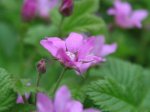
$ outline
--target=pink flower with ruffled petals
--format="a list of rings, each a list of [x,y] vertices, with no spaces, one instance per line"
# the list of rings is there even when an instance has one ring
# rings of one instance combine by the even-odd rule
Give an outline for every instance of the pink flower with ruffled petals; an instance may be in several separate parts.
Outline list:
[[[23,6],[22,9],[22,17],[24,21],[29,21],[33,19],[36,15],[37,7],[37,1],[35,0],[24,0]]]
[[[142,26],[141,22],[148,16],[148,12],[145,10],[139,10],[133,11],[131,5],[127,2],[121,2],[120,0],[116,0],[114,3],[114,7],[109,9],[108,12],[109,15],[111,15],[115,16],[115,20],[117,25],[123,28],[132,28],[134,27],[141,28]]]
[[[91,109],[85,109],[84,111],[83,106],[79,101],[74,100],[71,98],[71,94],[67,87],[66,86],[62,86],[56,93],[54,100],[49,99],[49,97],[42,93],[38,93],[37,98],[37,112],[100,112],[99,110],[90,108]]]
[[[35,16],[36,16],[40,17],[44,19],[48,19],[49,18],[49,14],[52,9],[58,4],[58,0],[24,0],[23,6],[22,9],[22,14],[23,20],[28,21],[32,20]]]
[[[76,33],[72,33],[64,40],[56,37],[46,38],[44,39],[40,42],[43,47],[49,51],[52,55],[54,57],[59,61],[66,66],[66,67],[75,69],[75,71],[79,74],[81,74],[85,72],[88,68],[105,60],[104,56],[105,56],[115,51],[116,47],[116,45],[110,45],[112,46],[106,45],[105,46],[104,41],[102,37],[99,38],[99,37],[84,38],[84,36],[80,34]]]

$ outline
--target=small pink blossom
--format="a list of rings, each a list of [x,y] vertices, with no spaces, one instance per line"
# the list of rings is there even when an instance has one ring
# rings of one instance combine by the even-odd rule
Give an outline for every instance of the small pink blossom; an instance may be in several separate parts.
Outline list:
[[[36,15],[37,7],[37,1],[35,0],[24,0],[23,6],[22,9],[22,17],[24,21],[29,21],[33,19]]]
[[[18,94],[18,96],[16,102],[16,103],[20,104],[21,102],[21,104],[25,103],[22,96]],[[29,93],[25,93],[25,95],[24,95],[27,101],[30,97],[30,94]],[[30,86],[31,86],[31,83],[28,83],[25,85]]]
[[[122,2],[119,0],[115,0],[114,5],[114,7],[109,9],[108,12],[109,15],[111,15],[115,16],[115,21],[117,25],[123,28],[132,28],[134,27],[141,28],[142,26],[141,22],[148,16],[148,12],[145,10],[137,10],[133,11],[131,5],[127,2]]]
[[[52,9],[58,4],[58,0],[36,0],[38,1],[38,5],[37,12],[40,17],[45,18],[49,18],[49,14]]]
[[[70,35],[64,40],[61,39],[57,37],[52,37],[41,40],[41,45],[51,53],[53,57],[54,57],[59,61],[66,66],[66,67],[75,69],[75,70],[78,74],[82,74],[83,73],[90,67],[94,65],[104,61],[105,59],[104,57],[109,54],[115,51],[116,49],[116,45],[114,44],[109,46],[104,44],[104,38],[102,37],[98,37],[84,38],[84,36],[80,34],[76,33],[70,33]]]
[[[24,0],[23,6],[22,9],[22,14],[23,20],[28,21],[32,20],[35,16],[38,16],[44,19],[48,19],[49,18],[49,14],[52,9],[58,4],[58,0]]]
[[[17,101],[15,101],[19,104],[23,104],[24,102],[24,101],[21,95],[18,95]],[[25,98],[28,100],[30,96],[30,94],[25,94]]]
[[[83,105],[78,101],[74,100],[71,98],[71,94],[67,87],[66,86],[62,86],[56,93],[54,100],[49,99],[49,97],[42,93],[38,93],[37,98],[37,112],[100,112],[99,110],[93,109],[92,108],[88,109],[83,109]]]

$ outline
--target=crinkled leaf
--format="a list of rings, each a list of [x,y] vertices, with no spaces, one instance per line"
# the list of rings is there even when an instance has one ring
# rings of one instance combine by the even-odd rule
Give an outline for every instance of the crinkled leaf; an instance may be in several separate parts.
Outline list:
[[[150,104],[149,85],[150,79],[148,78],[149,74],[145,75],[145,71],[142,67],[126,62],[116,59],[109,59],[106,64],[102,65],[100,70],[97,70],[97,72],[94,72],[104,77],[104,79],[102,80],[96,81],[91,84],[88,90],[88,94],[93,101],[94,101],[96,105],[98,105],[101,109],[113,112],[149,112],[150,110],[149,108]],[[150,75],[150,72],[148,72],[149,73]]]
[[[15,104],[16,100],[16,96],[17,96],[13,90],[12,87],[13,84],[9,73],[5,70],[1,68],[0,69],[0,112],[4,112],[8,110]]]

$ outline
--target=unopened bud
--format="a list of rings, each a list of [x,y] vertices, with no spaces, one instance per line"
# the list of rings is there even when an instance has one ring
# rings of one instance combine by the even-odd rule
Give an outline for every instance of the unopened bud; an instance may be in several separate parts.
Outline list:
[[[45,59],[41,59],[38,63],[37,65],[37,69],[40,74],[44,74],[46,71],[46,60]]]
[[[62,0],[62,3],[59,10],[60,10],[60,13],[64,16],[70,16],[72,14],[73,10],[73,4],[74,6],[73,1],[74,0]]]
[[[36,15],[37,7],[37,0],[24,0],[24,3],[22,9],[22,17],[24,21],[29,21],[33,19]]]

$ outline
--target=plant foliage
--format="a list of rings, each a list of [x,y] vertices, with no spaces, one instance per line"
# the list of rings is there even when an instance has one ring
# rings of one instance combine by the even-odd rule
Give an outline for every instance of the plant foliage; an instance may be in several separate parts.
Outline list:
[[[149,112],[150,110],[150,95],[149,82],[150,72],[144,70],[142,67],[126,62],[116,59],[109,59],[107,63],[103,66],[102,66],[101,70],[98,71],[100,75],[101,75],[105,78],[104,79],[97,81],[93,82],[89,87],[88,92],[88,94],[90,97],[95,103],[97,105],[103,110],[114,112]]]
[[[16,100],[16,95],[12,88],[12,81],[9,73],[5,70],[1,68],[0,69],[0,112],[4,112],[8,110],[15,104]]]

